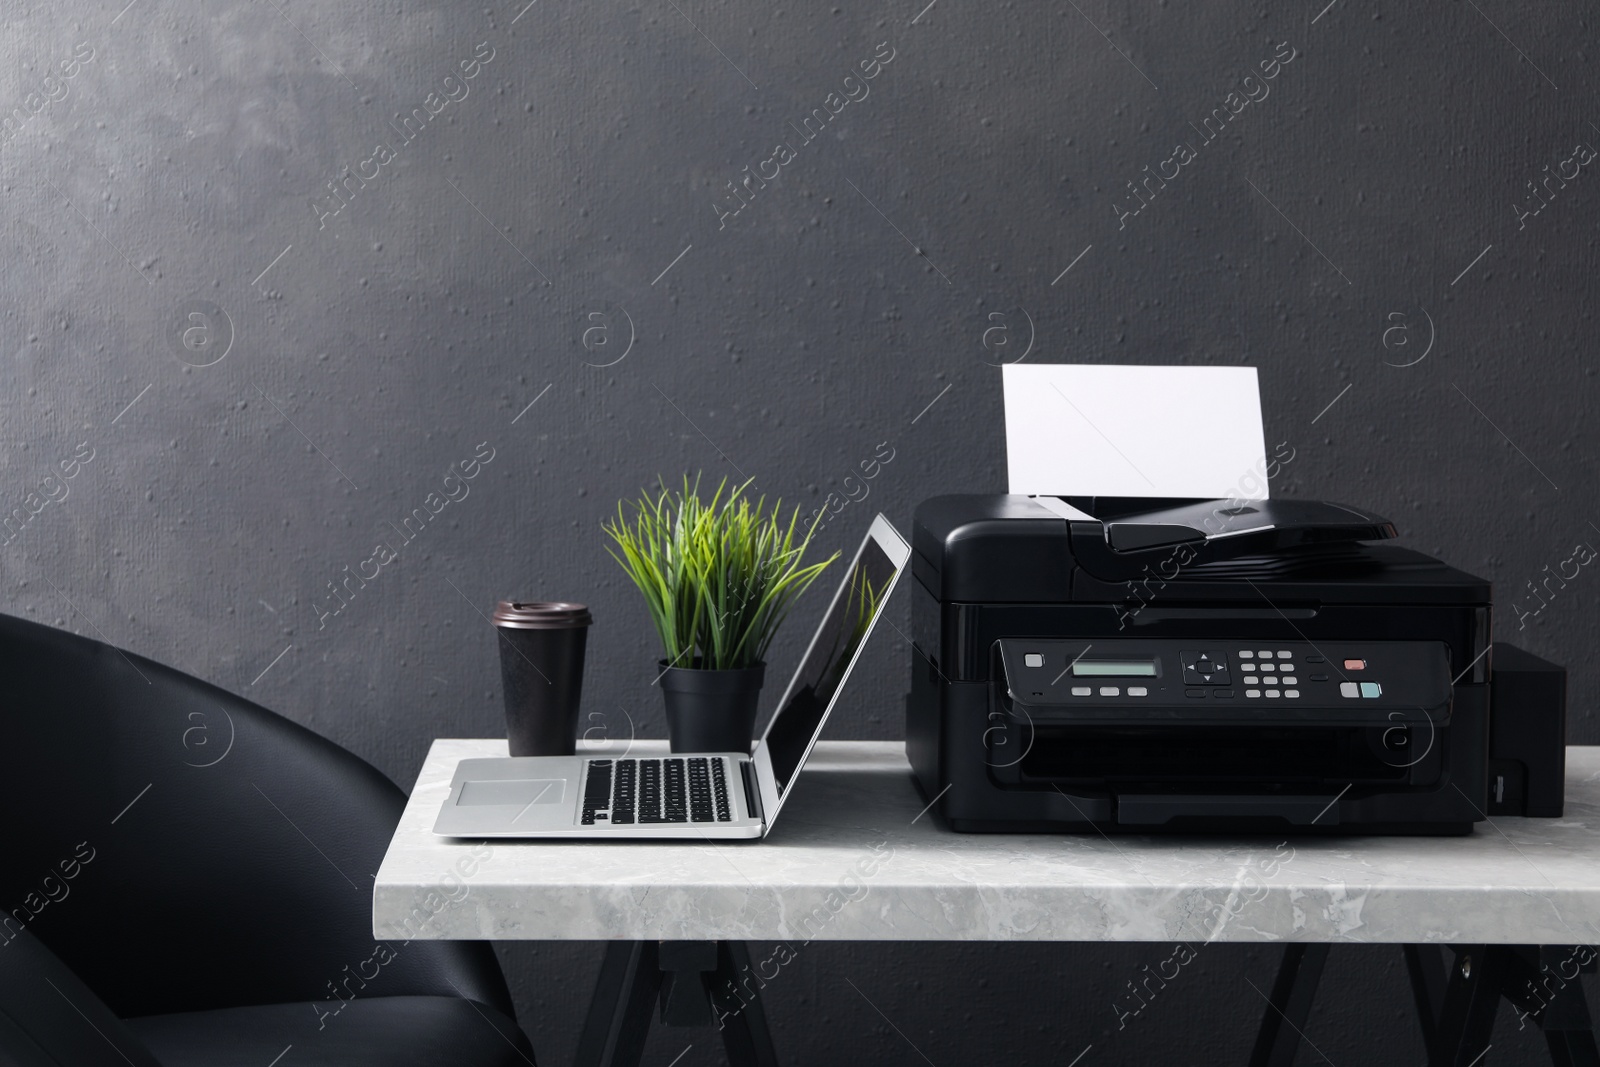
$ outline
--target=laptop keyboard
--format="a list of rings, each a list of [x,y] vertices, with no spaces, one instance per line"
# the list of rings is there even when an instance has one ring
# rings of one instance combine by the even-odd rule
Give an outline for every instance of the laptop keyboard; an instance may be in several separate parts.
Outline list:
[[[581,813],[582,825],[609,824],[613,825],[732,822],[724,758],[686,757],[680,758],[638,758],[588,761]]]

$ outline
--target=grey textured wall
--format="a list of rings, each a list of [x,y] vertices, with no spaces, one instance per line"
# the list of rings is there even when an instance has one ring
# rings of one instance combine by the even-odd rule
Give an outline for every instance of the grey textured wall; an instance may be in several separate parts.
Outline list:
[[[1594,11],[1578,2],[1299,0],[1295,3],[787,3],[333,0],[9,0],[0,45],[0,283],[4,289],[1,511],[25,510],[0,549],[5,610],[108,639],[256,699],[353,749],[408,786],[431,737],[501,730],[495,646],[482,614],[502,595],[579,598],[595,609],[587,703],[615,731],[661,732],[644,614],[603,549],[597,523],[656,474],[742,475],[810,509],[885,442],[895,457],[824,537],[844,547],[879,507],[904,527],[925,495],[1001,488],[1005,472],[997,363],[1013,359],[1258,365],[1270,438],[1297,448],[1274,493],[1351,501],[1395,518],[1412,544],[1496,581],[1499,633],[1572,667],[1573,740],[1600,742],[1593,660],[1600,578],[1589,568],[1540,600],[1527,587],[1595,543],[1593,284],[1596,250]],[[792,1062],[923,1062],[840,978],[848,974],[935,1063],[1060,1062],[1093,1040],[1095,1062],[1219,1062],[1242,1057],[1276,954],[1220,947],[1170,1000],[1118,1035],[1103,991],[1150,946],[813,946],[774,1020]],[[1334,1062],[1397,1062],[1421,1055],[1395,954],[1343,949],[1308,1036]],[[548,1063],[566,1059],[596,959],[591,946],[512,946],[503,951],[529,1029]],[[890,628],[872,646],[833,735],[895,738],[909,649]],[[439,511],[346,605],[328,593],[413,511]],[[693,1039],[684,1067],[718,1058],[710,1036],[670,1032],[651,1048],[663,1063]],[[470,482],[445,476],[484,445],[493,455]],[[1503,1049],[1535,1047],[1502,1022]],[[808,616],[774,660],[785,671]]]

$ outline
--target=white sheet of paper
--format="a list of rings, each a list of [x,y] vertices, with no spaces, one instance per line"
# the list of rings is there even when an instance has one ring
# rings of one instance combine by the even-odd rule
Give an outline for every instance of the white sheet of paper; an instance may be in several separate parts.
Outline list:
[[[1003,367],[1009,491],[1014,494],[1096,496],[1262,499],[1268,498],[1263,425],[1256,368],[1242,367],[1011,364]]]

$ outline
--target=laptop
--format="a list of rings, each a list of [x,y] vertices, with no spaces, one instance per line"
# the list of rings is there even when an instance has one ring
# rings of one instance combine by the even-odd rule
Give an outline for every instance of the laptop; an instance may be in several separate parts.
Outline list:
[[[762,736],[752,751],[654,756],[590,755],[461,759],[432,832],[440,836],[480,838],[758,838],[770,832],[908,558],[909,546],[880,513],[861,543]]]

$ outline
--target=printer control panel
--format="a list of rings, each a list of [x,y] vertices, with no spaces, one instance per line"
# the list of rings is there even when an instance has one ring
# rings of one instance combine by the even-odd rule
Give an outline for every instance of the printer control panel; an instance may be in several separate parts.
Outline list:
[[[1296,709],[1347,719],[1382,718],[1399,709],[1436,713],[1448,710],[1452,687],[1447,645],[1436,641],[1334,641],[1328,642],[1195,639],[1040,639],[1004,638],[997,642],[1003,685],[1012,703],[1053,718],[1101,720],[1126,714],[1145,719],[1139,708],[1163,709],[1154,717],[1179,719],[1293,717]]]

